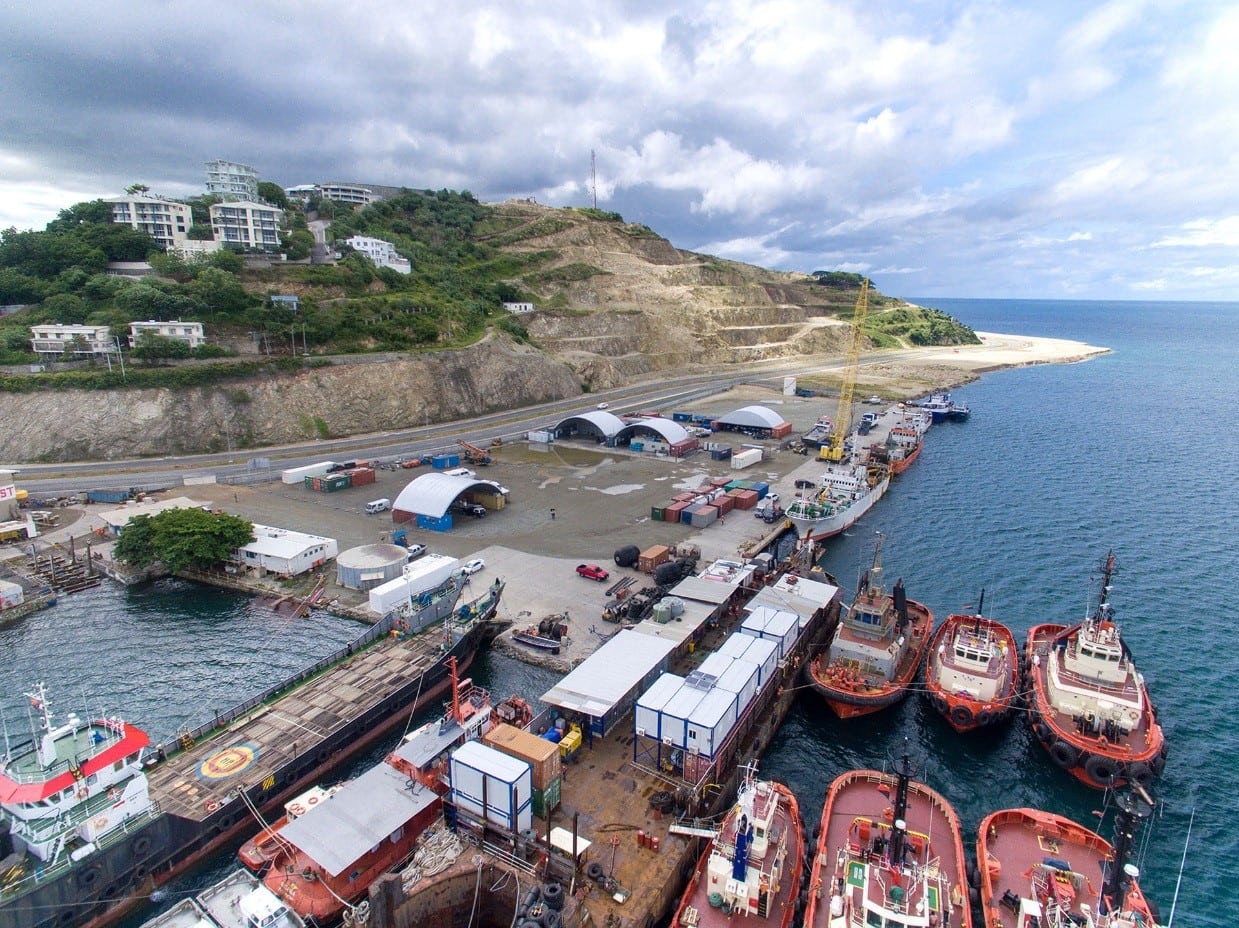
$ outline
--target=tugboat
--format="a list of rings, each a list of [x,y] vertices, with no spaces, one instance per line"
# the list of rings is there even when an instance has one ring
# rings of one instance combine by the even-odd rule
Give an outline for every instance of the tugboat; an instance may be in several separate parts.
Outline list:
[[[885,442],[872,447],[870,451],[871,459],[887,465],[895,476],[902,473],[910,467],[919,456],[923,445],[922,433],[912,426],[902,425],[891,429]]]
[[[1033,732],[1054,761],[1086,785],[1101,789],[1124,786],[1128,781],[1147,788],[1163,771],[1167,747],[1144,681],[1121,637],[1108,596],[1116,567],[1112,551],[1104,561],[1101,587],[1096,608],[1078,625],[1038,624],[1028,632],[1025,657],[1026,686]]]
[[[490,693],[467,680],[458,680],[454,661],[450,662],[452,697],[444,716],[415,730],[383,761],[341,787],[328,798],[294,818],[273,834],[277,848],[263,881],[266,887],[302,918],[320,925],[332,924],[347,913],[354,913],[375,878],[401,865],[413,851],[418,838],[442,815],[442,797],[448,790],[446,756],[452,749],[487,732],[492,720]]]
[[[217,928],[305,928],[305,921],[278,898],[252,874],[239,868],[219,883],[197,895],[198,903]]]
[[[1024,928],[1033,924],[1045,928],[1156,928],[1161,920],[1138,886],[1138,869],[1129,860],[1135,827],[1153,811],[1148,803],[1127,791],[1117,797],[1116,843],[1113,848],[1099,835],[1062,816],[1027,808],[1003,810],[989,815],[981,822],[977,843],[981,907],[985,928]]]
[[[729,928],[736,918],[759,919],[759,923],[777,928],[790,928],[795,912],[803,873],[804,837],[797,802],[790,789],[778,782],[756,780],[754,763],[745,767],[736,802],[702,855],[682,897],[672,925],[681,928]]]
[[[995,724],[1007,718],[1015,707],[1019,694],[1020,679],[1018,646],[1012,632],[1004,625],[983,615],[984,593],[982,589],[977,614],[951,614],[936,633],[930,645],[926,666],[926,698],[957,732],[963,733]]]
[[[907,598],[901,578],[889,594],[883,585],[881,554],[884,535],[878,532],[873,565],[861,578],[855,599],[837,628],[826,653],[816,657],[805,665],[806,681],[819,693],[838,716],[845,719],[875,712],[901,701],[906,695],[924,656],[935,623],[929,607]]]
[[[251,871],[257,874],[263,874],[281,848],[280,830],[290,822],[307,812],[320,802],[324,801],[340,789],[341,784],[326,788],[316,785],[284,805],[284,815],[243,844],[238,852],[241,862]]]
[[[939,423],[947,420],[954,405],[950,392],[937,392],[919,403],[920,408],[931,413],[933,423]]]
[[[971,914],[966,888],[966,864],[957,814],[945,798],[927,786],[911,780],[914,772],[907,752],[895,763],[893,775],[871,770],[853,770],[836,778],[828,790],[811,875],[803,928],[862,928],[879,925],[889,928],[972,928]]]

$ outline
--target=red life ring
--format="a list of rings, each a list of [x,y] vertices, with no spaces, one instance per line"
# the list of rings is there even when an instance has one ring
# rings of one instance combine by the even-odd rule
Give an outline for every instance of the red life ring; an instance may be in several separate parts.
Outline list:
[[[312,806],[318,803],[320,797],[314,795],[307,798],[307,805]]]
[[[218,810],[221,804],[218,800],[209,800],[205,805],[206,810],[208,813],[212,813]]]

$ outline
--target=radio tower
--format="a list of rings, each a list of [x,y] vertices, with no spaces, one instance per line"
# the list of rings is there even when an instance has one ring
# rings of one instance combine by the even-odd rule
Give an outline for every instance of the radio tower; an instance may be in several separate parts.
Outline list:
[[[595,151],[591,148],[591,184],[592,208],[597,210],[596,164]]]

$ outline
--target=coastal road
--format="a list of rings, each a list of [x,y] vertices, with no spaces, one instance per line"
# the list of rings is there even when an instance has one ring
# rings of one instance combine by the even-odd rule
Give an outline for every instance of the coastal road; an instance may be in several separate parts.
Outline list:
[[[608,391],[426,426],[237,451],[184,456],[73,463],[3,465],[17,472],[20,486],[35,496],[64,495],[92,488],[134,488],[153,490],[181,484],[185,477],[214,475],[217,479],[238,478],[256,469],[284,469],[327,459],[380,459],[458,449],[457,438],[486,447],[497,437],[505,441],[521,438],[527,431],[551,427],[565,416],[604,401],[614,413],[689,403],[743,383],[781,387],[783,377],[839,372],[845,364],[842,358],[780,359],[752,364],[741,370],[716,371],[639,383]],[[894,360],[909,361],[942,351],[941,347],[876,351],[862,356],[861,366]]]

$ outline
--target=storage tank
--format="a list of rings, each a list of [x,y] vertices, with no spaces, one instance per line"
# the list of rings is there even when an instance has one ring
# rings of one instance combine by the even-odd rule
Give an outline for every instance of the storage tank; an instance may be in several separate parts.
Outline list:
[[[401,576],[408,554],[405,548],[395,544],[370,544],[351,548],[341,553],[336,559],[337,581],[343,587],[359,590],[368,590]]]

